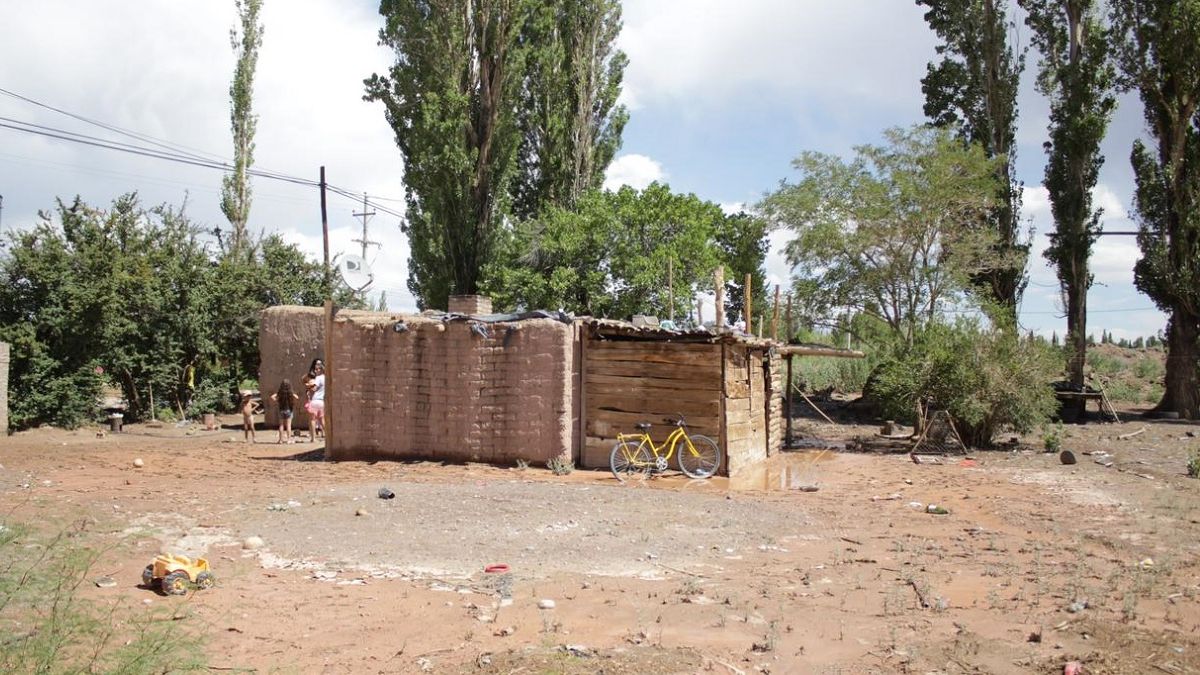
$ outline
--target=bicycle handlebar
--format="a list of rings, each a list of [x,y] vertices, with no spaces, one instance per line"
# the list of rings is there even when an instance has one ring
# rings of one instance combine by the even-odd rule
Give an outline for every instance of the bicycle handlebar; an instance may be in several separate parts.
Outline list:
[[[664,422],[671,425],[675,426],[684,427],[686,426],[686,420],[682,414],[677,414],[677,417],[667,417],[663,418]]]

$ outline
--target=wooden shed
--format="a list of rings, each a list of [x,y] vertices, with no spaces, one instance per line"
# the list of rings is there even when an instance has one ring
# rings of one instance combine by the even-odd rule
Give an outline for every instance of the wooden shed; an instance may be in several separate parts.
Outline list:
[[[580,460],[583,467],[606,468],[618,433],[634,433],[634,424],[645,421],[655,425],[651,432],[656,441],[664,440],[670,430],[663,418],[683,414],[690,430],[715,439],[726,454],[720,472],[735,473],[781,450],[783,439],[783,370],[777,342],[729,333],[715,334],[703,330],[683,332],[631,325],[620,321],[585,319],[580,342],[580,434],[583,444]]]

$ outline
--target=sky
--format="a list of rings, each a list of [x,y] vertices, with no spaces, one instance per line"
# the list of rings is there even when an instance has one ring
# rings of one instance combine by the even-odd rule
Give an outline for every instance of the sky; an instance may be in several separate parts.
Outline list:
[[[848,156],[857,145],[881,142],[883,129],[923,122],[920,80],[937,44],[915,3],[871,0],[626,0],[620,46],[629,57],[622,99],[631,112],[621,151],[608,170],[605,185],[643,187],[655,179],[730,209],[750,208],[785,179],[797,179],[790,162],[806,149]],[[232,156],[227,93],[235,61],[228,37],[236,18],[232,0],[91,0],[0,3],[0,89],[93,120],[226,159]],[[379,4],[363,0],[264,0],[265,30],[255,86],[257,168],[315,181],[323,165],[330,183],[403,212],[403,163],[380,104],[362,101],[363,79],[386,70],[393,56],[377,43]],[[105,206],[124,193],[136,191],[145,205],[185,203],[192,218],[208,228],[227,225],[219,209],[221,172],[70,143],[0,127],[0,229],[28,227],[59,198]],[[1031,50],[1019,100],[1017,175],[1024,183],[1024,215],[1033,231],[1030,282],[1019,313],[1023,327],[1047,335],[1066,331],[1057,279],[1042,257],[1052,225],[1048,198],[1041,184],[1048,109],[1032,86],[1037,54]],[[1132,237],[1102,237],[1094,249],[1089,325],[1096,334],[1106,328],[1118,338],[1153,334],[1165,328],[1166,317],[1132,286],[1132,268],[1139,254]],[[318,190],[312,187],[256,177],[250,226],[253,231],[276,232],[317,259],[322,251]],[[1123,96],[1103,148],[1106,160],[1095,195],[1107,230],[1129,230],[1133,181],[1128,159],[1131,142],[1145,133],[1139,101]],[[375,294],[383,292],[394,311],[416,307],[406,287],[408,246],[395,215],[378,213],[368,221]],[[122,140],[104,129],[0,93],[0,118]],[[360,254],[362,201],[329,195],[330,246],[335,254]],[[786,282],[790,272],[780,250],[789,233],[775,232],[766,266],[771,283]],[[1016,31],[1017,42],[1028,45],[1028,30]]]

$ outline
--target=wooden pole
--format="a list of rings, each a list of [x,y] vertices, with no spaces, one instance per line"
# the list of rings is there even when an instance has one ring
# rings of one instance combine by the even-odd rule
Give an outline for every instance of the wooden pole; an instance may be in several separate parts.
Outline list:
[[[674,307],[673,284],[673,260],[669,259],[668,262],[668,295],[669,301],[668,314],[668,318],[673,324],[674,320]]]
[[[785,446],[790,448],[793,442],[793,397],[792,393],[793,389],[793,366],[794,354],[787,354],[787,384],[785,385],[786,399],[785,403],[786,413],[786,425]]]
[[[704,325],[702,311],[703,303],[701,299],[697,299],[696,304],[696,327],[703,327]]]
[[[748,272],[745,277],[744,294],[743,300],[744,308],[744,321],[746,333],[752,335],[753,331],[752,296],[752,275]]]
[[[760,314],[758,318],[758,324],[757,337],[761,338],[764,336],[765,318],[765,314]]]
[[[779,327],[780,301],[780,287],[777,283],[775,287],[774,298],[774,304],[772,316],[772,340],[778,340]]]
[[[718,332],[722,331],[725,325],[724,292],[724,270],[723,266],[718,266],[714,273],[715,305],[715,324]]]
[[[324,277],[326,293],[328,297],[332,297],[332,278],[330,264],[330,256],[327,213],[326,198],[326,189],[325,166],[320,166],[320,204],[324,254]]]
[[[792,295],[790,292],[787,297],[786,312],[786,329],[785,342],[789,342],[795,334],[792,322]],[[790,367],[790,361],[789,363],[789,369]]]
[[[327,299],[324,304],[324,354],[325,376],[324,411],[324,426],[325,454],[326,458],[333,458],[332,451],[334,447],[332,430],[333,404],[333,373],[335,365],[333,350],[333,326],[334,308],[332,300]]]

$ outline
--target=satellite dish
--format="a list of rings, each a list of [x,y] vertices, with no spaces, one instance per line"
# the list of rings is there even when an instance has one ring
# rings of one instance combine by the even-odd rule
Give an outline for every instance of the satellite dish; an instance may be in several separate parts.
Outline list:
[[[362,291],[373,283],[373,275],[369,265],[362,257],[354,255],[343,255],[337,263],[338,270],[347,286],[356,291]]]

